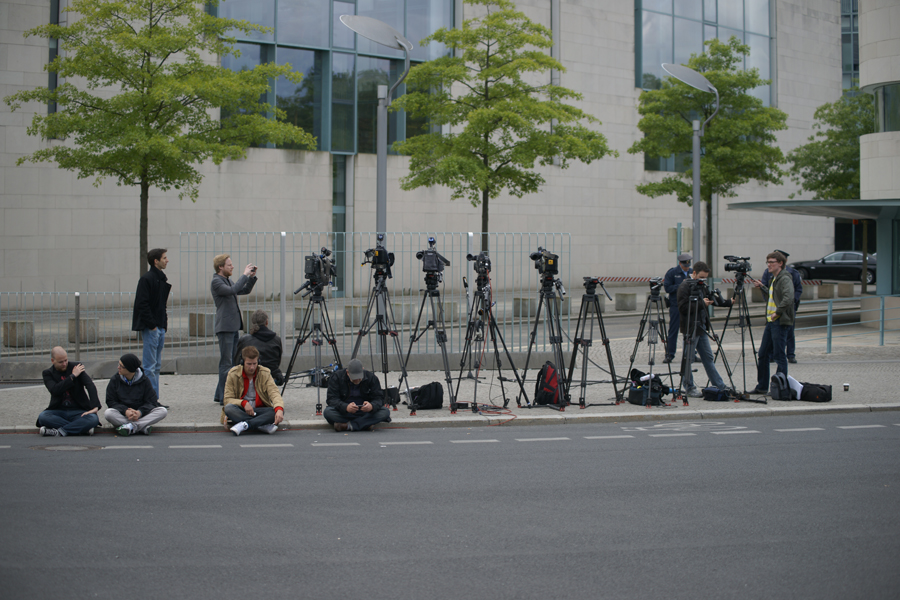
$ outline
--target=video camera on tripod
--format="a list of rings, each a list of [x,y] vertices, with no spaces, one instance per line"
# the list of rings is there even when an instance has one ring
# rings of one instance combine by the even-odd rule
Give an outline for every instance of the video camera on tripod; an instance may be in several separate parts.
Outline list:
[[[376,247],[364,251],[365,259],[361,266],[368,264],[374,269],[377,275],[385,275],[389,278],[392,278],[391,268],[395,262],[395,258],[393,253],[387,251],[384,245],[384,234],[376,234]]]
[[[705,280],[701,279],[688,279],[689,284],[690,298],[707,299],[712,301],[718,307],[729,306],[729,303],[725,299],[718,288],[710,290]]]
[[[542,275],[556,275],[559,273],[558,266],[558,256],[539,246],[537,251],[530,254],[529,257],[534,263],[535,269]]]
[[[440,282],[442,278],[442,273],[445,266],[450,266],[451,262],[435,250],[436,241],[434,237],[428,237],[428,249],[421,250],[416,253],[416,258],[422,261],[423,272],[426,273],[426,283],[431,279],[436,278],[436,282]]]
[[[331,283],[331,278],[337,276],[336,266],[332,257],[332,251],[323,246],[318,254],[314,253],[305,257],[304,274],[307,281],[293,293],[296,294],[307,288],[311,288],[307,293],[303,294],[303,298],[310,293],[316,292],[320,293],[325,286]]]
[[[751,257],[740,257],[733,255],[725,255],[723,258],[728,261],[725,266],[725,271],[738,273],[739,274],[746,274],[750,272],[753,266],[748,262]]]
[[[652,297],[659,297],[661,288],[663,287],[663,277],[654,277],[649,280],[649,285]]]
[[[486,276],[491,270],[491,260],[486,251],[482,251],[478,255],[466,254],[467,261],[474,261],[474,269],[479,276]]]

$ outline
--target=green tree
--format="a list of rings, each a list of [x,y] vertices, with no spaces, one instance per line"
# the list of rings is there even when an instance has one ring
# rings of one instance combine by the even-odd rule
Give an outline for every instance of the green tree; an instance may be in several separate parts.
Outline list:
[[[579,123],[599,124],[598,120],[563,100],[579,100],[581,95],[566,88],[538,82],[550,69],[565,71],[559,62],[544,53],[552,44],[550,31],[519,12],[509,0],[466,0],[466,4],[485,7],[481,17],[467,19],[459,29],[440,29],[420,43],[438,41],[454,53],[413,67],[407,79],[410,91],[393,102],[392,110],[404,110],[414,118],[428,117],[432,126],[450,126],[451,133],[428,132],[394,144],[397,151],[411,156],[410,174],[401,180],[401,187],[407,191],[421,186],[444,185],[452,190],[452,199],[466,198],[475,206],[482,206],[482,249],[487,249],[489,202],[505,190],[517,197],[536,192],[545,181],[542,175],[534,170],[536,162],[543,166],[555,163],[566,169],[572,159],[589,163],[608,154],[619,155],[608,148],[605,136]]]
[[[204,5],[193,0],[73,0],[66,10],[79,16],[70,26],[44,25],[27,31],[24,35],[57,39],[62,52],[47,68],[66,82],[54,89],[42,88],[20,92],[4,98],[13,111],[26,102],[56,103],[56,112],[35,115],[28,129],[29,135],[40,136],[49,143],[37,151],[19,159],[17,163],[55,161],[60,168],[76,171],[79,178],[94,177],[96,186],[106,177],[115,178],[118,185],[140,187],[140,273],[146,269],[147,221],[150,187],[179,190],[179,198],[197,199],[202,178],[196,166],[207,159],[219,165],[223,160],[244,158],[248,146],[257,142],[298,143],[314,148],[314,137],[286,122],[267,118],[267,112],[283,118],[282,111],[259,101],[268,89],[270,80],[282,75],[297,83],[301,78],[290,67],[267,64],[237,73],[211,63],[209,56],[237,55],[229,29],[245,32],[266,30],[248,22],[216,18],[204,11]],[[221,121],[213,109],[221,109]]]
[[[822,105],[815,110],[813,129],[818,131],[807,139],[809,143],[799,146],[787,155],[791,179],[801,186],[801,192],[812,193],[815,200],[842,199],[860,199],[860,152],[859,137],[875,132],[875,112],[873,95],[860,93],[855,86],[835,102]]]
[[[787,115],[778,109],[764,106],[762,101],[748,93],[755,88],[771,82],[760,77],[757,69],[742,70],[743,59],[751,52],[749,48],[733,36],[727,43],[714,39],[705,42],[706,48],[703,54],[691,56],[687,66],[703,74],[720,93],[720,111],[707,127],[701,140],[703,155],[701,162],[701,200],[707,203],[707,245],[705,255],[711,257],[711,200],[713,193],[726,198],[736,196],[735,188],[752,180],[764,185],[781,183],[783,172],[779,165],[784,162],[783,152],[775,145],[775,132],[786,128]],[[699,91],[669,76],[664,80],[660,89],[643,91],[639,98],[639,128],[645,135],[627,151],[632,154],[643,153],[650,157],[665,157],[675,154],[687,154],[685,172],[665,176],[661,181],[639,184],[636,191],[653,198],[674,193],[679,201],[692,205],[692,120],[706,121],[715,111],[715,95]]]

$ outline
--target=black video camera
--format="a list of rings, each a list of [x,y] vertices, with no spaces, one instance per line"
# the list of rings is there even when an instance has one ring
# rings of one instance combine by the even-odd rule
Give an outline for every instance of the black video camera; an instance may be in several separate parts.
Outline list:
[[[728,306],[728,302],[722,295],[719,289],[710,290],[705,280],[701,279],[688,279],[691,298],[706,299],[712,300],[716,307]]]
[[[529,257],[535,263],[535,267],[538,271],[540,275],[548,274],[551,275],[556,275],[559,273],[558,264],[558,255],[551,253],[542,247],[538,247],[538,251],[530,254]]]
[[[319,254],[314,253],[305,257],[304,274],[307,281],[299,288],[294,293],[296,294],[307,288],[313,288],[304,295],[305,296],[312,292],[319,293],[327,285],[331,282],[331,278],[338,276],[332,255],[332,251],[322,246]]]
[[[378,234],[376,237],[376,247],[363,251],[366,259],[361,265],[371,264],[371,268],[375,269],[377,274],[386,274],[388,278],[392,278],[391,268],[395,262],[395,258],[393,253],[387,251],[384,245],[384,234]]]
[[[732,255],[727,255],[722,258],[731,262],[725,263],[725,271],[746,274],[752,270],[752,265],[748,262],[750,257],[740,257]]]
[[[663,285],[663,277],[655,277],[650,279],[649,284],[651,292],[659,292]]]
[[[474,261],[474,267],[477,274],[481,276],[486,276],[491,270],[491,261],[486,251],[483,251],[476,256],[468,253],[466,257],[468,261]]]
[[[429,248],[425,250],[421,250],[416,253],[416,258],[423,261],[422,264],[423,272],[428,273],[438,273],[443,272],[445,266],[450,266],[451,262],[434,249],[436,242],[434,237],[429,237],[428,242]]]

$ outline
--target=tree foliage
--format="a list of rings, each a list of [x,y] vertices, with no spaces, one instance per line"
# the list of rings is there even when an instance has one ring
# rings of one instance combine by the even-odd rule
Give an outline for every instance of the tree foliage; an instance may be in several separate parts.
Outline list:
[[[790,164],[789,172],[793,181],[801,186],[801,192],[812,193],[815,200],[842,199],[860,199],[860,136],[875,132],[875,116],[874,99],[870,94],[861,94],[855,86],[835,102],[825,104],[817,108],[814,114],[816,133],[808,138],[808,143],[797,148],[788,154],[787,159]]]
[[[80,179],[94,177],[96,185],[109,176],[120,185],[141,187],[141,272],[146,268],[147,234],[147,209],[150,187],[179,190],[179,197],[196,201],[202,177],[196,166],[207,159],[219,165],[223,160],[244,158],[248,146],[255,143],[298,144],[312,148],[316,139],[291,124],[267,118],[267,113],[283,118],[283,112],[260,101],[271,80],[282,75],[297,83],[301,77],[287,65],[264,64],[238,73],[214,64],[216,56],[237,55],[229,30],[246,32],[267,30],[247,22],[217,18],[204,11],[204,4],[191,0],[73,0],[66,10],[79,16],[71,25],[44,25],[27,31],[24,35],[58,39],[60,54],[46,69],[55,72],[63,83],[54,89],[40,88],[20,92],[4,98],[13,111],[26,102],[56,103],[56,112],[35,115],[27,133],[51,141],[41,149],[19,159],[18,163],[52,161],[62,168],[75,171]],[[214,111],[221,108],[222,120]]]
[[[399,152],[411,156],[410,174],[400,181],[405,191],[422,186],[444,185],[452,190],[452,199],[466,198],[475,206],[482,205],[482,232],[489,232],[489,202],[505,190],[517,197],[536,192],[546,180],[535,169],[535,163],[544,166],[554,163],[565,169],[573,159],[587,163],[618,152],[608,149],[606,137],[581,123],[600,125],[597,119],[564,101],[581,99],[581,95],[564,87],[536,82],[552,69],[565,71],[561,64],[544,52],[552,46],[550,30],[520,13],[509,0],[466,0],[467,5],[484,7],[481,16],[467,20],[458,29],[440,29],[420,43],[440,42],[454,53],[412,68],[407,80],[410,92],[393,102],[392,110],[404,109],[414,118],[427,117],[433,127],[450,126],[450,133],[430,132],[394,144]],[[482,236],[482,248],[487,249],[486,235]]]

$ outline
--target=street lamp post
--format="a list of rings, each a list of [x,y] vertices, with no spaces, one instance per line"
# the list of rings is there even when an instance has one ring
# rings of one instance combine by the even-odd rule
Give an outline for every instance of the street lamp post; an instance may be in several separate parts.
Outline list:
[[[701,74],[687,66],[663,63],[662,68],[668,73],[680,81],[700,91],[716,93],[716,107],[714,113],[701,125],[699,120],[692,120],[693,138],[692,150],[693,214],[693,239],[692,248],[694,262],[701,260],[700,241],[701,214],[700,209],[701,202],[700,185],[700,139],[703,135],[706,127],[716,115],[719,109],[719,95],[717,89]],[[710,262],[712,257],[707,257]]]
[[[377,89],[378,102],[376,130],[377,144],[376,218],[376,233],[385,233],[387,228],[386,189],[388,118],[387,108],[396,89],[404,80],[410,69],[410,52],[413,46],[411,42],[389,25],[383,22],[369,17],[352,15],[341,15],[340,19],[343,24],[359,35],[379,44],[394,49],[404,50],[405,56],[405,69],[403,74],[395,84],[388,91],[387,86],[379,85]]]

